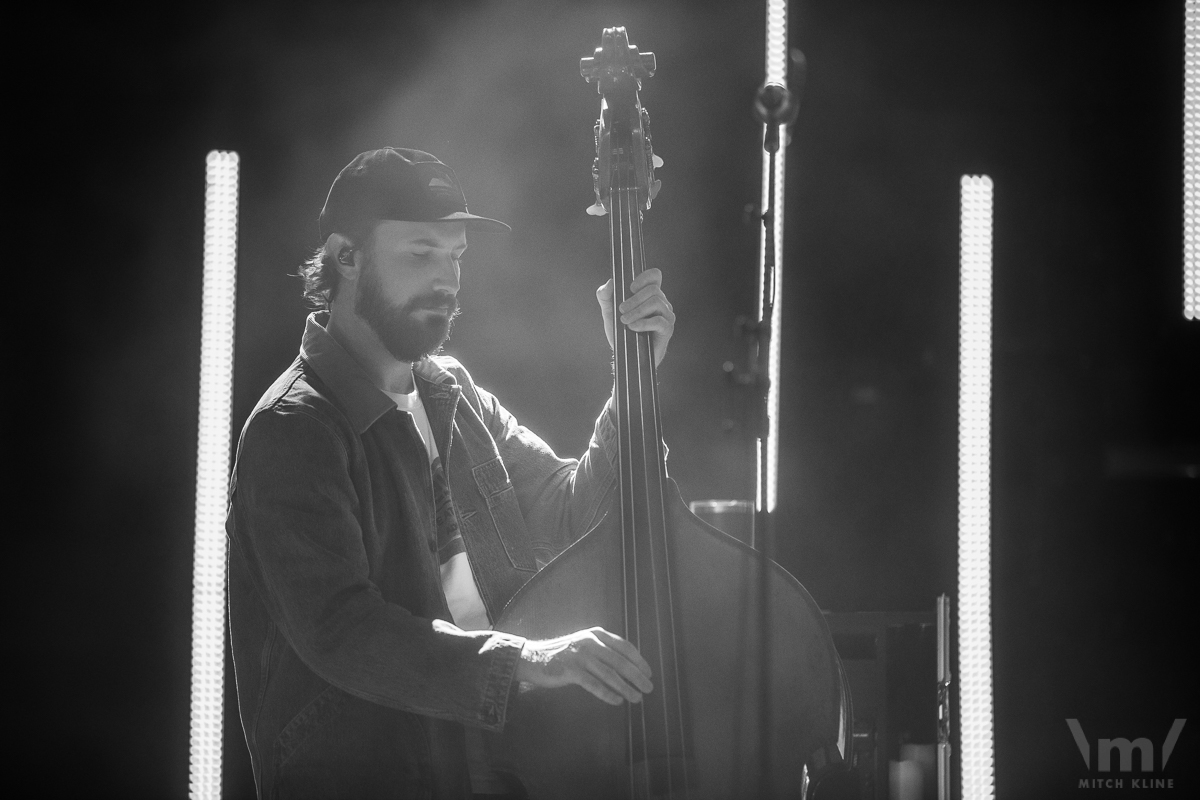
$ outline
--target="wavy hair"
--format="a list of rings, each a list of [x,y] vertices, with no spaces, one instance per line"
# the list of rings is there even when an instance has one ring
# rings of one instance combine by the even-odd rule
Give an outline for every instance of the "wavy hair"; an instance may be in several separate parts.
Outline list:
[[[311,256],[303,262],[295,276],[301,278],[303,285],[302,292],[305,302],[311,307],[317,310],[328,310],[339,286],[340,276],[336,264],[336,253],[330,248],[328,238],[325,243],[314,250]],[[354,249],[365,249],[371,245],[373,238],[374,222],[358,223],[343,234],[350,242]]]

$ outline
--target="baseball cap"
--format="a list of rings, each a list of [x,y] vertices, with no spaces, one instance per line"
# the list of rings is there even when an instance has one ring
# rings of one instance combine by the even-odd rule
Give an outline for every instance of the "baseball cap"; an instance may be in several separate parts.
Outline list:
[[[386,147],[361,153],[342,169],[332,184],[319,218],[320,235],[323,241],[333,232],[345,232],[355,224],[372,219],[426,222],[447,221],[464,221],[468,230],[486,232],[508,232],[512,229],[503,222],[469,213],[463,192],[451,169],[430,153],[406,148]]]

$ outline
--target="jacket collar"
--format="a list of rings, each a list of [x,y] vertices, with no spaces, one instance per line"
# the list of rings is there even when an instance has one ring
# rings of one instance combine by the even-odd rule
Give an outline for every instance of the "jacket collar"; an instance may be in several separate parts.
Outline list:
[[[451,397],[459,388],[457,380],[453,374],[440,365],[435,357],[423,359],[413,365],[413,371],[416,384],[423,397],[434,398]]]
[[[330,390],[345,413],[357,433],[361,435],[376,421],[395,406],[391,399],[374,385],[366,372],[358,363],[327,331],[328,311],[311,313],[307,319],[301,345],[300,354]]]
[[[307,319],[300,350],[300,354],[332,392],[358,434],[362,434],[387,412],[395,408],[393,401],[373,383],[364,369],[327,331],[328,311],[311,313]],[[453,375],[434,361],[427,358],[413,365],[415,378],[423,396],[440,397],[450,396],[458,386]]]

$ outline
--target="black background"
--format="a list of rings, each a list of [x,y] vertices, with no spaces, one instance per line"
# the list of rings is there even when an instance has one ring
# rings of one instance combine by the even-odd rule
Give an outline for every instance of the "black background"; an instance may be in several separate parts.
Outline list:
[[[721,425],[734,403],[720,364],[743,357],[732,322],[754,308],[758,234],[743,212],[759,196],[759,130],[749,106],[764,69],[760,3],[254,3],[176,5],[138,14],[106,7],[56,7],[9,28],[9,201],[10,371],[5,410],[12,571],[10,656],[22,744],[16,763],[47,796],[175,797],[187,793],[191,575],[205,153],[234,148],[242,158],[234,430],[296,351],[305,313],[292,272],[317,243],[315,219],[332,176],[358,151],[391,143],[430,149],[456,168],[473,210],[511,222],[512,237],[474,241],[464,269],[463,312],[447,350],[562,453],[582,449],[608,388],[607,352],[591,292],[605,279],[605,227],[581,212],[590,202],[591,126],[598,100],[576,71],[606,25],[623,24],[661,66],[641,95],[652,116],[664,190],[647,218],[648,260],[662,269],[680,320],[661,376],[672,472],[688,499],[749,496],[752,470],[744,438]],[[829,610],[930,610],[938,592],[955,593],[959,176],[982,173],[996,181],[993,451],[993,576],[997,790],[1006,797],[1077,796],[1085,770],[1063,719],[1077,717],[1090,738],[1148,736],[1158,749],[1173,719],[1191,716],[1198,492],[1181,465],[1197,463],[1200,323],[1181,316],[1183,3],[1155,0],[1103,11],[1095,4],[813,1],[792,4],[791,43],[808,56],[808,81],[788,156],[778,557]],[[230,702],[227,716],[226,795],[250,796],[248,761]],[[1187,726],[1165,773],[1181,792],[1196,785],[1194,721]]]

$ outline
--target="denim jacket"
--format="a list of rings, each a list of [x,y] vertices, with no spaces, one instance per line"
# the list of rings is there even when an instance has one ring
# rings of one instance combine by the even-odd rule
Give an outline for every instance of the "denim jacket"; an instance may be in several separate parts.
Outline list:
[[[452,623],[440,582],[432,480],[427,456],[410,416],[400,411],[324,328],[327,315],[315,314],[308,319],[299,356],[258,402],[241,434],[232,480],[228,521],[230,625],[240,713],[260,797],[469,797],[463,724],[499,732],[515,690],[514,673],[524,639],[501,632],[461,630]],[[543,565],[598,521],[614,488],[615,432],[610,403],[599,417],[588,450],[579,461],[558,458],[538,437],[523,427],[452,358],[439,357],[416,364],[414,374],[445,468],[467,554],[488,613],[494,620],[511,596]]]

